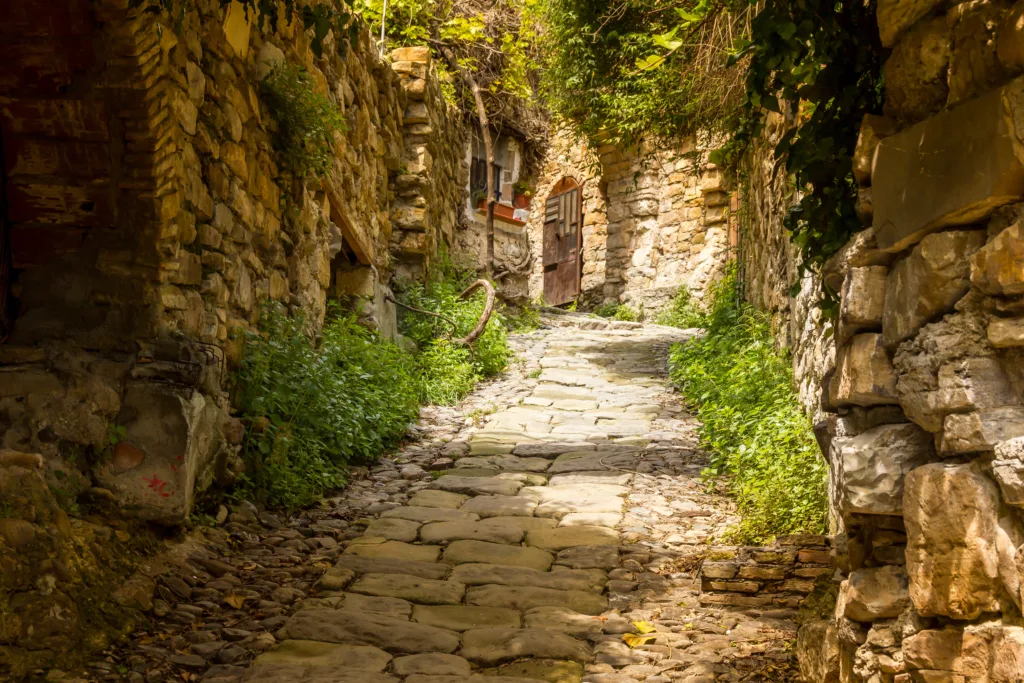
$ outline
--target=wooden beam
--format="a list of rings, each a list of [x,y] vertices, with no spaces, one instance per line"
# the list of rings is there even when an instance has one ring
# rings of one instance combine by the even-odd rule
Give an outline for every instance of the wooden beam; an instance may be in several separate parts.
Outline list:
[[[365,230],[351,221],[344,215],[342,208],[345,203],[340,193],[331,179],[325,179],[322,184],[323,188],[327,194],[330,201],[330,217],[332,222],[339,226],[345,239],[351,247],[360,263],[367,265],[378,265],[375,244]]]

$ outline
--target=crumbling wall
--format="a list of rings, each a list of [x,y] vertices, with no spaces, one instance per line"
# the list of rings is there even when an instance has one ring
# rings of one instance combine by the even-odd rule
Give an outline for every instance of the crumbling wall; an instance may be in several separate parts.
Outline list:
[[[572,177],[582,186],[584,207],[581,300],[586,306],[618,301],[653,315],[673,298],[680,286],[686,286],[699,298],[723,271],[729,248],[730,196],[722,173],[689,147],[680,150],[652,151],[622,150],[612,144],[592,149],[562,130],[554,135],[536,192],[535,207],[527,226],[534,255],[530,294],[537,299],[543,291],[543,203],[553,187],[561,178]]]
[[[835,371],[824,388],[833,511],[840,523],[833,560],[842,580],[833,618],[802,628],[798,646],[808,681],[1013,681],[1024,677],[1024,629],[1020,625],[1024,555],[1024,249],[1024,132],[1019,123],[1024,100],[1024,6],[972,1],[955,5],[888,0],[879,3],[878,18],[883,44],[892,50],[885,67],[885,115],[864,118],[853,167],[861,188],[859,212],[871,227],[854,237],[823,272],[841,291]]]

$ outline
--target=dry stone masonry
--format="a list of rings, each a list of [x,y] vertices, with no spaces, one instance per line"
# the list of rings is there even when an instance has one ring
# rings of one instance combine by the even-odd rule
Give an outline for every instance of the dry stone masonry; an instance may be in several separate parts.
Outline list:
[[[830,494],[836,529],[832,559],[841,582],[834,616],[802,627],[797,651],[805,680],[849,683],[1010,682],[1024,677],[1024,629],[1020,624],[1024,570],[1024,519],[1021,515],[1024,429],[1024,277],[1024,133],[1019,124],[1024,100],[1022,6],[988,2],[942,3],[914,0],[884,0],[877,5],[882,42],[893,49],[885,65],[885,116],[865,117],[854,161],[866,230],[855,236],[825,268],[824,277],[841,292],[835,364],[821,385],[821,407],[828,415],[821,428],[831,470]]]

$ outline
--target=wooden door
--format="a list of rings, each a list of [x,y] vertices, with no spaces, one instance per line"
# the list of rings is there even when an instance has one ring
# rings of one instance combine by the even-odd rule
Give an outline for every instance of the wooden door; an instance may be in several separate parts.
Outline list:
[[[580,293],[582,230],[582,197],[579,185],[570,178],[564,178],[554,187],[545,204],[543,240],[544,302],[549,305],[558,305],[568,303],[576,299]]]

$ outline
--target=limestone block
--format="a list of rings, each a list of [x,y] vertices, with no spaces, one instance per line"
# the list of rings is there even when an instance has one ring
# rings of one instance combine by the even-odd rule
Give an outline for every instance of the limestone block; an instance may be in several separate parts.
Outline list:
[[[949,628],[941,630],[927,630],[921,631],[904,639],[902,643],[902,650],[906,667],[911,670],[934,670],[953,671],[960,668],[960,657],[963,645],[963,632],[958,629]]]
[[[188,518],[200,475],[209,467],[220,443],[219,431],[225,416],[219,408],[191,389],[163,383],[134,380],[128,383],[117,423],[125,428],[125,437],[118,443],[127,456],[113,459],[96,468],[95,477],[99,485],[112,491],[122,507],[133,517],[168,525],[179,524]]]
[[[870,622],[881,619],[898,617],[910,603],[908,587],[909,583],[906,572],[901,566],[886,566],[859,570],[851,573],[848,580],[843,582],[841,590],[846,593],[843,602],[845,609],[843,616],[858,622]]]
[[[931,12],[933,8],[943,3],[938,0],[879,0],[876,11],[880,35],[883,46],[888,47],[895,45],[901,33]]]
[[[878,246],[885,251],[898,252],[919,241],[926,235],[947,226],[972,224],[988,216],[995,208],[1019,200],[1024,193],[1024,169],[1017,155],[1020,139],[1010,125],[1013,115],[1024,99],[1024,79],[1017,80],[885,139],[878,145],[873,176],[874,227]]]
[[[978,250],[971,260],[971,284],[986,294],[1001,296],[1024,294],[1024,228],[1019,221],[1006,228],[993,239]]]
[[[1018,0],[1005,14],[996,36],[996,51],[999,61],[1007,72],[1014,74],[1024,70],[1024,1]]]
[[[999,485],[1004,502],[1015,507],[1024,507],[1024,436],[997,443],[994,448],[995,458],[991,464],[993,477]]]
[[[992,451],[997,443],[1024,436],[1024,406],[1010,405],[963,414],[952,414],[945,417],[940,444],[940,452],[944,455],[960,454]]]
[[[886,277],[889,271],[884,266],[850,267],[845,277],[841,293],[840,311],[841,343],[854,333],[861,330],[881,328],[886,290]]]
[[[937,17],[923,21],[912,28],[893,50],[883,68],[886,85],[883,111],[887,116],[904,123],[915,123],[944,108],[948,97],[947,75],[951,49],[949,28],[944,18]]]
[[[949,231],[929,235],[916,245],[909,256],[897,262],[889,273],[886,287],[882,327],[884,344],[891,348],[917,333],[923,325],[942,313],[950,311],[955,303],[970,289],[970,258],[984,243],[984,233],[980,231]]]
[[[391,52],[391,58],[393,62],[408,62],[429,63],[431,59],[430,50],[428,46],[414,46],[410,47],[397,48]]]
[[[862,267],[878,265],[888,265],[893,259],[892,255],[879,251],[873,229],[869,228],[853,235],[847,243],[824,264],[822,271],[823,282],[836,292],[841,291],[847,270],[852,267]]]
[[[967,627],[963,632],[962,653],[955,670],[964,675],[971,681],[986,681],[990,683],[1008,682],[1020,680],[1024,671],[1024,629],[1020,626],[1011,626],[995,622],[988,622]]]
[[[997,85],[1006,79],[1006,73],[997,56],[996,33],[1006,11],[1004,7],[988,0],[970,0],[954,6],[947,14],[947,22],[951,29],[952,51],[950,58],[948,79],[949,89],[948,105],[953,105],[966,100]]]
[[[867,114],[862,120],[859,135],[854,152],[853,164],[855,177],[860,185],[870,186],[873,160],[875,151],[880,140],[892,134],[896,130],[894,122],[889,118],[882,116]]]
[[[253,17],[253,11],[249,10],[240,2],[233,0],[228,7],[222,27],[226,40],[238,57],[245,59],[248,54],[250,38],[250,30]]]
[[[990,322],[987,331],[987,338],[994,348],[1000,348],[1019,347],[1024,346],[1024,318],[1015,318],[1013,319],[995,319]]]
[[[848,343],[838,350],[836,372],[830,384],[829,390],[831,403],[837,406],[852,405],[867,406],[887,404],[896,404],[896,375],[888,355],[882,344],[882,335],[875,333],[862,333],[854,336]]]
[[[908,473],[920,466],[936,460],[932,436],[914,424],[905,423],[874,427],[856,436],[833,439],[830,464],[837,484],[838,503],[842,515],[855,514],[892,515],[903,514],[904,482]]]
[[[916,609],[922,616],[946,616],[957,619],[974,620],[984,612],[999,611],[999,599],[1007,595],[1019,603],[1019,580],[1015,563],[1016,550],[1024,539],[1010,518],[1004,518],[997,486],[974,465],[928,464],[913,470],[906,478],[904,501],[904,517],[907,533],[907,572],[910,578],[910,595]]]

